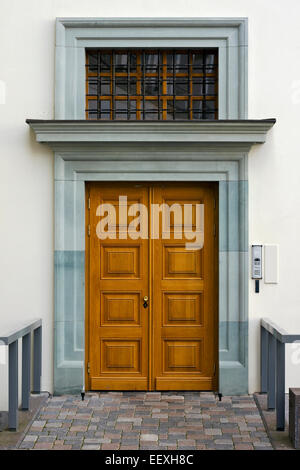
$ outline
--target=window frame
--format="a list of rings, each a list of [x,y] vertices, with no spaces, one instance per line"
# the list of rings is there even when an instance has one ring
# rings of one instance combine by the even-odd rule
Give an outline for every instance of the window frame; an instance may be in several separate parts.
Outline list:
[[[218,49],[138,49],[86,49],[86,119],[104,121],[126,120],[147,121],[171,121],[218,120]],[[177,65],[177,55],[183,55],[186,59],[186,64]],[[126,57],[126,65],[117,65],[119,56]],[[147,55],[157,59],[153,65],[147,64]],[[188,108],[180,110],[175,104],[181,102]],[[213,57],[213,63],[207,65],[206,60],[209,56]],[[202,58],[201,63],[196,64],[197,56]],[[106,62],[101,62],[104,55]],[[119,110],[117,106],[124,103]],[[154,104],[153,110],[150,105]],[[105,108],[108,103],[109,107]]]
[[[247,96],[247,77],[248,49],[247,38],[248,34],[247,19],[243,18],[176,19],[130,18],[119,19],[105,18],[57,18],[55,101],[55,119],[85,119],[85,48],[92,48],[198,48],[218,48],[219,78],[218,119],[247,119],[248,115]]]

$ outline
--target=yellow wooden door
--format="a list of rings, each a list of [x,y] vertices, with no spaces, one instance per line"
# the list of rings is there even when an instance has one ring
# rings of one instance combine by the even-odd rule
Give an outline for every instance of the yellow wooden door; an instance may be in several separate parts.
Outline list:
[[[121,183],[92,183],[87,186],[87,232],[86,301],[87,311],[86,332],[87,370],[86,381],[88,390],[217,390],[217,291],[217,229],[216,186],[208,183],[159,183],[155,184]],[[135,217],[127,214],[129,207],[135,204],[142,204],[147,210],[148,233],[135,239],[130,230],[130,225]],[[97,209],[104,204],[111,204],[115,209],[115,223],[110,226],[112,238],[99,239],[99,222],[108,213]],[[199,227],[197,207],[201,207],[204,224]],[[198,229],[198,245],[194,246],[192,240]],[[180,226],[179,214],[187,226]],[[122,205],[126,204],[126,218]],[[145,303],[145,296],[150,299]]]
[[[89,303],[89,370],[90,388],[94,390],[148,390],[148,332],[149,322],[148,309],[143,308],[143,297],[149,295],[148,289],[149,283],[148,274],[148,247],[149,243],[147,239],[140,239],[134,240],[127,236],[126,228],[133,218],[128,216],[120,221],[119,214],[127,205],[140,204],[148,205],[148,188],[134,185],[93,184],[89,186],[90,198],[89,218],[90,216],[89,241],[90,246],[88,291]],[[112,223],[110,229],[112,237],[103,240],[98,238],[99,232],[99,207],[104,204],[110,204],[115,208],[116,224]],[[127,197],[127,201],[122,201],[125,207],[119,206],[119,196]]]
[[[153,202],[168,208],[174,206],[174,211],[170,212],[170,234],[164,237],[163,226],[161,222],[159,237],[153,241],[154,248],[153,269],[153,337],[155,354],[153,358],[153,381],[157,390],[215,390],[217,386],[217,363],[216,350],[217,314],[216,237],[216,198],[214,185],[205,184],[173,185],[154,186],[153,193]],[[186,213],[186,226],[181,229],[176,220],[176,209],[180,219],[180,213]],[[191,244],[191,237],[198,231],[198,244]],[[204,224],[197,224],[197,207],[199,211],[198,217],[204,217]],[[161,218],[164,219],[169,216],[162,209]]]

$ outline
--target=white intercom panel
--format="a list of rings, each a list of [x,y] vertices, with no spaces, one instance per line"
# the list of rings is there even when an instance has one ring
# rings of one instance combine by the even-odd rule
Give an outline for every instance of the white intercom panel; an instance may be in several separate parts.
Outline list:
[[[262,245],[252,245],[252,278],[255,279],[262,279]]]
[[[278,282],[278,245],[265,245],[264,248],[264,283],[269,284],[277,284]]]

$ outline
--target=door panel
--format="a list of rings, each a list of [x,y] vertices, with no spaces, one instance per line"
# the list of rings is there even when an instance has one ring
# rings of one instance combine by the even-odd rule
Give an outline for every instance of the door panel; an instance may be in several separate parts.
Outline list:
[[[181,240],[178,236],[179,227],[176,223],[174,211],[173,224],[171,219],[169,239],[164,239],[162,230],[158,239],[153,241],[154,249],[153,272],[155,273],[154,278],[153,290],[155,294],[153,298],[154,346],[156,353],[154,357],[154,368],[155,388],[161,390],[210,390],[216,388],[216,327],[215,282],[215,242],[214,235],[215,213],[214,203],[215,195],[210,185],[191,184],[187,185],[165,185],[155,186],[153,190],[153,202],[160,205],[166,203],[180,207],[183,214],[187,204],[193,204],[193,209],[187,224],[187,230],[183,229]],[[204,206],[204,246],[200,249],[188,249],[186,244],[190,242],[190,230],[197,230],[195,211],[196,204]],[[199,238],[201,238],[199,225]]]
[[[90,188],[90,274],[89,283],[90,313],[89,351],[90,359],[90,389],[146,390],[148,386],[148,316],[143,307],[142,298],[148,294],[149,279],[148,275],[149,241],[144,239],[134,240],[126,236],[125,227],[131,222],[132,216],[120,222],[119,215],[119,195],[127,195],[127,204],[140,203],[148,205],[148,187],[136,188],[125,185],[117,185],[93,184]],[[116,232],[116,238],[100,240],[97,235],[97,225],[100,219],[96,214],[98,205],[112,203],[116,211],[116,222],[112,227]]]
[[[134,183],[91,183],[86,187],[90,205],[87,211],[87,222],[90,226],[90,235],[87,239],[87,267],[88,355],[89,371],[87,389],[99,390],[217,390],[217,240],[214,228],[217,220],[216,197],[216,188],[214,184],[206,183],[189,184],[177,183],[138,184]],[[158,231],[141,238],[132,237],[132,223],[134,217],[128,215],[127,208],[141,202],[147,209],[149,227],[153,228],[153,204],[160,208],[158,212]],[[101,203],[114,205],[116,218],[110,214],[109,219],[112,223],[109,234],[112,238],[98,239],[100,218],[97,209]],[[203,225],[199,226],[199,215],[195,204],[201,204]],[[119,196],[127,196],[127,202],[123,197],[121,204],[127,204],[125,213],[119,205]],[[197,230],[199,247],[190,246]],[[149,297],[149,306],[143,306],[145,296]]]

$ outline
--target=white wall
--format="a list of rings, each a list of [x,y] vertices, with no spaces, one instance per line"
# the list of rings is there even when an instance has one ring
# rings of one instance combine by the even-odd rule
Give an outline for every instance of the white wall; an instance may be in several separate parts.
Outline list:
[[[300,118],[300,37],[299,30],[300,2],[296,0],[192,0],[126,0],[42,0],[2,0],[0,8],[0,80],[6,84],[6,102],[0,105],[0,207],[1,213],[0,326],[10,318],[15,320],[42,316],[44,323],[43,344],[44,348],[42,389],[52,390],[53,319],[53,158],[50,150],[34,142],[34,137],[25,123],[26,118],[54,118],[54,64],[55,18],[65,16],[128,17],[132,16],[175,17],[249,17],[249,118],[277,117],[278,121],[268,137],[267,143],[252,150],[249,157],[250,203],[250,241],[280,244],[280,281],[278,285],[261,285],[261,294],[255,294],[252,280],[249,285],[250,339],[250,392],[258,390],[259,384],[259,318],[267,315],[288,329],[300,331],[300,278],[299,274],[300,252],[298,233],[300,229],[300,203],[298,139]],[[287,363],[288,386],[300,386],[300,364],[294,366],[288,356]],[[0,363],[0,410],[6,398],[3,388],[2,376],[6,372]]]

